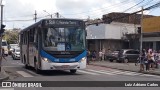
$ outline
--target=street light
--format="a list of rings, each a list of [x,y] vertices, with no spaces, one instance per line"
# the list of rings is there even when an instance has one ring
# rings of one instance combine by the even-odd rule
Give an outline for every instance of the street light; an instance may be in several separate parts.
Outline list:
[[[51,16],[52,19],[52,14],[48,13],[46,10],[42,10]]]

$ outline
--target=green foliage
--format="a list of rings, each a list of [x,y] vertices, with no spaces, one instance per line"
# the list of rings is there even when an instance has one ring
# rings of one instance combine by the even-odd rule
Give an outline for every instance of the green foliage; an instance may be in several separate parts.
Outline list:
[[[9,44],[13,44],[18,42],[18,35],[19,31],[15,31],[13,30],[11,31],[6,31],[3,37],[3,39],[5,39]]]

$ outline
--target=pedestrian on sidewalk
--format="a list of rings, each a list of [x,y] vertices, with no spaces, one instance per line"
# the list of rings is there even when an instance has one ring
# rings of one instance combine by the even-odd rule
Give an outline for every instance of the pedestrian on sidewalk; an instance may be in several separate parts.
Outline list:
[[[99,54],[99,61],[102,61],[102,51],[100,49]]]
[[[146,71],[149,71],[149,66],[147,54],[148,54],[146,50],[146,55],[144,61],[144,63]]]
[[[158,57],[158,53],[155,49],[153,53],[153,59],[152,57],[153,62],[152,67],[153,71],[156,67],[157,69],[157,63]]]
[[[88,66],[91,58],[91,53],[88,49],[87,52],[87,62]]]
[[[5,61],[6,60],[4,52],[5,52],[3,47],[2,49],[2,57]]]
[[[104,47],[102,50],[102,60],[105,60],[105,52],[106,52]]]
[[[95,62],[96,58],[96,51],[93,51],[92,54],[92,61]]]
[[[148,52],[147,56],[148,62],[148,66],[147,70],[149,71],[153,63],[153,60],[152,60],[154,56],[153,57],[153,53],[151,49],[149,49]]]
[[[140,71],[144,71],[144,68],[146,56],[146,51],[147,50],[143,49],[141,54],[140,55],[140,59],[139,57],[140,61]]]
[[[158,50],[156,62],[156,68],[160,68],[159,65],[160,67],[160,50]]]

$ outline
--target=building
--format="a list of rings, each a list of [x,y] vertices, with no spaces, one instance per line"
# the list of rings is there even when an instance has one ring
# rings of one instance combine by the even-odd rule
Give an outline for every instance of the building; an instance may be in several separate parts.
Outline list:
[[[113,12],[115,13],[110,13],[102,16],[104,17],[108,17],[114,20],[110,24],[100,23],[95,24],[87,26],[87,33],[88,49],[92,51],[94,50],[99,51],[105,49],[105,50],[109,49],[114,50],[125,48],[130,48],[139,49],[139,34],[137,32],[137,27],[140,27],[141,15],[142,14],[137,14],[131,15],[128,13],[117,13]],[[153,17],[149,15],[145,15],[144,18],[151,17]],[[118,17],[124,17],[120,19],[114,19]],[[98,22],[101,22],[100,19],[98,19]]]
[[[152,17],[143,19],[142,30],[143,36],[143,40],[142,38],[143,41],[143,45],[142,43],[143,47],[143,48],[148,49],[150,48],[154,50],[160,50],[160,16],[156,16],[158,17]]]

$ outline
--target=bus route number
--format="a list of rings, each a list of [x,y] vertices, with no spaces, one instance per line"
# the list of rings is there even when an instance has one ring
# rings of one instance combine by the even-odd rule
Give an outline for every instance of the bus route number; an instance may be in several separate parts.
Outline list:
[[[45,25],[54,25],[55,23],[55,21],[53,20],[47,20],[46,22],[45,20]]]
[[[77,25],[77,22],[76,21],[72,21],[68,20],[70,21],[64,20],[46,20],[45,23],[45,25]]]

